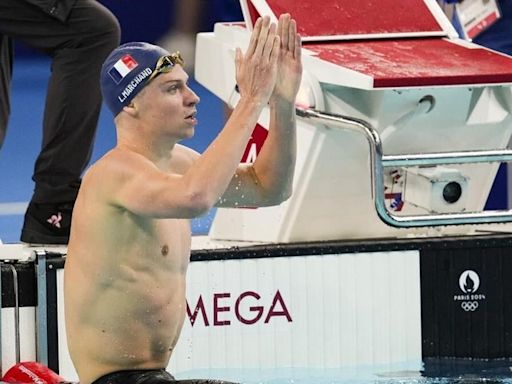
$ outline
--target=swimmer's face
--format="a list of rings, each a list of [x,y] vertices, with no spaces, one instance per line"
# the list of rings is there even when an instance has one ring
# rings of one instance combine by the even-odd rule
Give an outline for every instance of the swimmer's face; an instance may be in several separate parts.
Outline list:
[[[194,128],[197,123],[196,114],[196,107],[200,99],[188,86],[188,76],[179,63],[173,67],[170,71],[160,74],[150,81],[136,97],[134,102],[137,106],[138,115],[145,125],[157,130],[161,133],[167,133],[175,139],[179,140],[192,137],[194,133]]]

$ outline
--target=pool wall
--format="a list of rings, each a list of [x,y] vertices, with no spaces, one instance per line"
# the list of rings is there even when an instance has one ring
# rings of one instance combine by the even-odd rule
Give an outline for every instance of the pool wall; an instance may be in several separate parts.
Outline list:
[[[187,313],[182,334],[168,369],[180,377],[191,371],[219,369],[267,369],[284,368],[326,369],[377,366],[436,357],[512,358],[512,312],[510,308],[512,260],[509,254],[512,239],[511,235],[482,235],[445,238],[300,243],[194,250],[188,276]],[[37,260],[11,263],[18,273],[21,360],[39,360],[70,380],[77,379],[66,347],[62,298],[62,281],[65,256],[40,252]],[[4,372],[16,362],[15,345],[16,338],[12,267],[5,261],[2,266],[2,368]]]

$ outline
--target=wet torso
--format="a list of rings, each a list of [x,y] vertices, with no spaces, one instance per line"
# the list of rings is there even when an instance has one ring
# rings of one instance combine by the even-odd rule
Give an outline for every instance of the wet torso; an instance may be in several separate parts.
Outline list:
[[[82,384],[86,384],[109,372],[128,369],[165,368],[178,338],[186,314],[185,289],[185,276],[190,254],[190,221],[182,219],[155,219],[138,217],[123,209],[105,204],[94,193],[94,188],[82,189],[75,206],[72,231],[65,268],[65,307],[69,349]]]

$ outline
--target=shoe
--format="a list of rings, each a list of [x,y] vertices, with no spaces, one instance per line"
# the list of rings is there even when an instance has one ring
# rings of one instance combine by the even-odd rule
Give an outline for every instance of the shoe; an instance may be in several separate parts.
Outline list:
[[[21,241],[25,243],[34,244],[59,244],[57,245],[67,244],[69,240],[71,220],[73,207],[73,203],[42,204],[30,202],[25,214],[21,235]]]

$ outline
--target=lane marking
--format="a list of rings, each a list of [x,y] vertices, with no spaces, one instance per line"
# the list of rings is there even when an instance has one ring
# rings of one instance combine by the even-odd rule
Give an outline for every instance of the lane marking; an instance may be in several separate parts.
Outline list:
[[[25,212],[28,206],[28,202],[9,202],[5,203],[0,203],[0,216],[13,215],[23,215]]]

